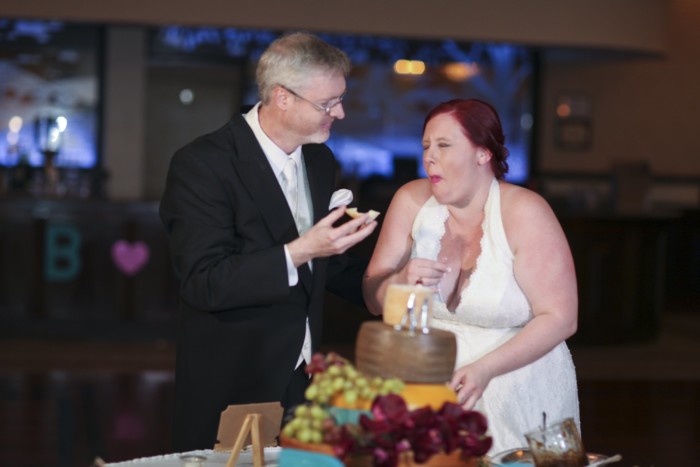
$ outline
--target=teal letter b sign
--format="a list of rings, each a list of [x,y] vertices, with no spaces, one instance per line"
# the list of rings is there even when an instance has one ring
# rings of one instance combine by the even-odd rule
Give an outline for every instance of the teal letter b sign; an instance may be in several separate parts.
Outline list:
[[[80,271],[81,266],[80,253],[81,236],[79,231],[70,224],[55,224],[49,223],[47,227],[45,241],[45,276],[48,282],[70,281],[75,278]]]

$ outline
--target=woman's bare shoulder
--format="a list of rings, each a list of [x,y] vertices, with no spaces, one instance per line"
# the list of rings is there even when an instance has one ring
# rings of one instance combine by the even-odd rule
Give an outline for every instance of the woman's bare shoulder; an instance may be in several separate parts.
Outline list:
[[[421,179],[411,181],[401,186],[394,194],[383,221],[382,227],[382,231],[395,229],[404,230],[410,229],[410,224],[422,206],[431,195],[430,187],[427,181]]]
[[[405,184],[397,190],[394,196],[394,201],[401,204],[404,207],[409,208],[407,207],[419,208],[429,199],[432,194],[429,182],[427,179],[416,179]]]
[[[526,188],[506,183],[501,183],[501,206],[502,220],[505,232],[512,249],[516,252],[521,242],[551,242],[553,238],[561,237],[561,226],[556,216],[547,201],[538,193]]]
[[[501,209],[504,217],[513,218],[530,219],[534,216],[548,216],[553,215],[551,208],[546,200],[539,194],[529,189],[516,185],[504,182],[501,182],[500,188],[501,194]]]

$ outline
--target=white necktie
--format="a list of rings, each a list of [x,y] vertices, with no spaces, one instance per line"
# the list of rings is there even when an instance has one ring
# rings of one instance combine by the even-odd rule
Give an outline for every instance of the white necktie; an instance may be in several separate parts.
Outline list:
[[[297,167],[295,160],[290,157],[287,161],[283,169],[284,186],[285,194],[288,203],[292,214],[298,226],[297,204],[298,206],[298,190]]]

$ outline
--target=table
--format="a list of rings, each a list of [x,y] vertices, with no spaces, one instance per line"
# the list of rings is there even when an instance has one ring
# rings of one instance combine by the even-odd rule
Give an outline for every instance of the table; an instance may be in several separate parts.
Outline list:
[[[190,467],[181,460],[181,456],[190,455],[199,455],[207,458],[202,467],[217,466],[225,466],[230,456],[230,451],[198,450],[184,453],[178,453],[149,457],[114,463],[107,463],[106,467]],[[267,447],[264,449],[265,457],[265,466],[277,467],[281,447]],[[252,452],[252,448],[249,447],[241,451],[236,464],[237,467],[253,467]],[[199,467],[196,463],[191,463],[191,467]]]

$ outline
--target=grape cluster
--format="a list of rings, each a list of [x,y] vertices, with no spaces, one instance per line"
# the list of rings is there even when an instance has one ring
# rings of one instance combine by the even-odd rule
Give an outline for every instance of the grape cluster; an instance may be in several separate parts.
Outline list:
[[[363,407],[368,408],[374,398],[379,395],[385,395],[393,393],[399,393],[403,390],[404,384],[402,380],[394,378],[369,377],[361,373],[347,360],[335,353],[330,353],[324,357],[322,354],[315,354],[312,358],[312,362],[307,367],[307,372],[313,374],[313,378],[305,393],[306,399],[313,402],[324,405],[334,402],[339,396],[343,398],[345,407]]]
[[[286,437],[296,439],[304,443],[320,443],[324,442],[324,434],[331,431],[336,426],[335,421],[331,418],[329,414],[321,405],[311,403],[297,406],[294,413],[294,418],[285,425],[281,433]]]
[[[349,361],[340,355],[334,352],[330,352],[325,355],[318,352],[312,355],[311,361],[305,368],[305,372],[311,375],[324,372],[331,366],[337,365],[338,366],[350,365]]]

